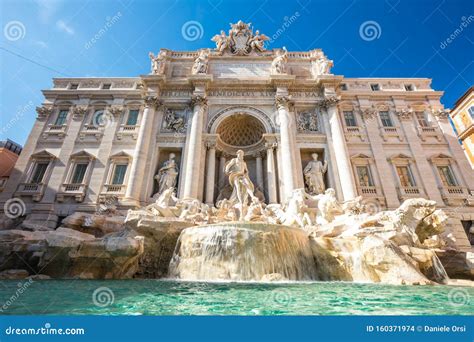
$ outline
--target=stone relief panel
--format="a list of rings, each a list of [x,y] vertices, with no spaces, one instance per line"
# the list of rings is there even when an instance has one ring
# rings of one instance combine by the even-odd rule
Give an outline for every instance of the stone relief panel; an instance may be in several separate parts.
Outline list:
[[[162,122],[161,131],[162,132],[168,133],[185,134],[187,127],[187,112],[185,109],[183,110],[167,108],[164,110],[164,114]]]
[[[298,132],[307,133],[320,133],[320,125],[317,112],[313,110],[311,111],[307,110],[305,111],[297,111],[296,119],[297,127]]]

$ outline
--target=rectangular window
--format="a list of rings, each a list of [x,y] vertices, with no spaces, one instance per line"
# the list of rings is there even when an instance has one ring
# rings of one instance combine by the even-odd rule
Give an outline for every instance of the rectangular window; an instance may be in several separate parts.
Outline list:
[[[469,113],[472,119],[474,119],[474,106],[471,106],[468,110]]]
[[[370,86],[372,91],[379,91],[380,89],[380,88],[379,84],[371,84]]]
[[[340,88],[342,91],[346,91],[348,89],[347,84],[343,83],[340,84]]]
[[[120,185],[123,184],[125,178],[125,174],[127,169],[128,164],[120,164],[115,166],[114,172],[112,180],[112,184],[116,185]]]
[[[109,83],[105,83],[107,84],[103,84],[102,89],[103,89],[107,90],[111,88],[111,84]]]
[[[444,186],[457,186],[458,184],[456,178],[455,178],[451,168],[448,164],[448,166],[439,166],[438,169],[442,182]]]
[[[41,162],[36,164],[30,183],[37,184],[41,183],[45,174],[47,168],[49,164],[48,162]]]
[[[104,124],[104,120],[103,116],[104,114],[104,110],[96,110],[92,116],[91,118],[91,122],[90,123],[96,127],[101,126]]]
[[[393,124],[390,115],[388,111],[380,111],[379,114],[382,124],[385,127],[393,127]]]
[[[77,83],[73,83],[71,84],[70,85],[70,89],[73,90],[78,89],[78,84]]]
[[[343,112],[345,121],[347,127],[352,127],[357,126],[357,125],[353,111],[345,111]]]
[[[88,166],[88,163],[79,163],[75,165],[75,166],[72,179],[71,178],[71,183],[74,184],[82,184],[84,179],[85,174]]]
[[[429,125],[424,112],[417,112],[415,113],[417,121],[419,125],[419,126],[424,127],[428,127]]]
[[[368,166],[356,166],[359,183],[359,185],[364,187],[373,186],[374,186],[370,170]]]
[[[64,125],[66,122],[68,111],[69,110],[60,110],[55,122],[55,125]]]
[[[130,110],[128,116],[126,125],[136,126],[135,125],[137,124],[138,116],[139,111],[137,110]]]
[[[397,166],[396,169],[400,182],[401,186],[404,187],[415,187],[416,185],[413,176],[409,167],[410,166]]]
[[[414,91],[414,88],[412,84],[406,84],[405,86],[405,90],[408,91]]]

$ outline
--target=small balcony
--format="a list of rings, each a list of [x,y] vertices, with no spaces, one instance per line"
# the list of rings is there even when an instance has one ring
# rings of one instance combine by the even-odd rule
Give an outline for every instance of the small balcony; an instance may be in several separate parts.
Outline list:
[[[366,136],[362,128],[363,127],[355,126],[345,126],[344,129],[345,138],[348,143],[351,139],[352,138],[358,138],[362,141],[366,141]]]
[[[79,134],[79,140],[83,140],[87,139],[91,137],[97,139],[95,140],[100,140],[100,139],[103,135],[103,128],[96,125],[90,124],[85,124],[82,130]]]
[[[394,126],[392,127],[388,127],[382,126],[381,129],[381,135],[384,140],[384,141],[388,141],[388,138],[393,137],[400,139],[399,140],[399,141],[403,141],[403,136],[399,128]]]
[[[67,124],[58,125],[54,124],[49,124],[44,132],[43,131],[42,137],[43,139],[47,139],[53,137],[59,139],[63,139],[66,135]]]
[[[107,201],[107,199],[112,198],[120,199],[124,197],[126,189],[126,185],[124,184],[106,184],[105,183],[103,192],[99,195],[99,202],[103,203]]]
[[[40,201],[44,193],[44,192],[46,185],[43,183],[20,183],[18,186],[16,193],[15,191],[15,196],[32,197],[33,202],[34,201]]]
[[[359,192],[362,196],[367,197],[377,197],[381,195],[381,193],[377,186],[360,186],[359,188]]]
[[[444,202],[448,205],[470,205],[468,206],[474,205],[473,197],[467,188],[460,186],[441,186],[439,188],[443,198]]]
[[[122,126],[121,124],[117,133],[117,138],[118,140],[122,140],[124,137],[129,136],[133,139],[136,140],[138,136],[139,126],[135,125],[128,125],[122,124]]]
[[[427,137],[432,137],[436,138],[440,143],[442,136],[442,135],[438,128],[437,127],[429,126],[419,126],[418,125],[417,130],[418,135],[422,141],[426,141]]]
[[[410,187],[397,187],[399,199],[401,200],[405,200],[411,198],[424,197],[424,194],[422,190],[418,187],[414,186],[415,187],[410,186]]]
[[[64,201],[66,197],[72,197],[74,198],[76,202],[81,202],[84,200],[87,188],[87,184],[80,184],[66,183],[61,185],[60,191],[57,193],[56,198],[58,202],[62,202]]]

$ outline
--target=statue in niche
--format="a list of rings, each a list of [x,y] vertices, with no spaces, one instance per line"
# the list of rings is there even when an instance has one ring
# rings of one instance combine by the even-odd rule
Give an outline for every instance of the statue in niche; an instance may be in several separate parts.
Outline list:
[[[209,59],[209,55],[208,51],[204,50],[200,50],[198,57],[195,60],[192,69],[192,73],[193,75],[202,74],[206,74],[208,70]]]
[[[154,52],[149,52],[149,56],[151,61],[151,68],[152,74],[157,75],[162,75],[164,72],[165,63],[166,53],[165,51],[160,51],[156,57],[153,53]]]
[[[185,119],[182,117],[178,116],[175,112],[170,109],[167,109],[164,117],[163,128],[167,130],[170,130],[175,132],[179,132],[181,133],[185,131]]]
[[[313,61],[312,64],[312,72],[314,77],[318,77],[317,76],[330,74],[330,70],[333,65],[333,61],[328,59],[328,58],[323,55],[320,55],[317,60]]]
[[[158,184],[158,195],[162,194],[166,190],[171,188],[175,189],[177,183],[177,179],[179,172],[178,168],[176,164],[175,156],[174,152],[169,154],[169,159],[163,163],[163,166],[159,169],[158,174],[154,177]]]
[[[288,61],[288,57],[286,48],[283,48],[283,52],[278,52],[277,55],[272,62],[271,67],[271,74],[286,74],[286,65]]]
[[[306,184],[310,194],[315,195],[322,194],[326,189],[324,181],[324,175],[327,170],[327,161],[322,162],[318,160],[318,154],[313,152],[312,156],[313,160],[309,162],[306,166],[303,171],[305,179]]]
[[[222,29],[219,35],[215,35],[211,40],[215,42],[216,44],[216,50],[220,53],[218,54],[222,54],[224,51],[229,45],[230,41],[229,40],[229,36],[228,38],[223,30]]]
[[[247,165],[244,159],[244,152],[241,150],[237,150],[237,157],[230,160],[225,167],[225,172],[229,177],[229,182],[233,188],[232,194],[229,200],[232,204],[237,204],[239,211],[239,220],[244,220],[246,209],[248,205],[247,201],[249,196],[252,200],[256,197],[254,194],[254,186],[249,177]]]

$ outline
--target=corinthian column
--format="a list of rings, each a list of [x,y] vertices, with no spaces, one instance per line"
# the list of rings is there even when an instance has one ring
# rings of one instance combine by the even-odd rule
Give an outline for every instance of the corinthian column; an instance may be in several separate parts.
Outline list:
[[[201,166],[202,137],[204,113],[207,107],[207,100],[205,96],[199,95],[194,95],[192,99],[193,111],[191,122],[190,133],[187,143],[186,170],[184,180],[184,185],[183,198],[198,198],[199,181],[198,183]]]
[[[277,203],[276,181],[275,168],[273,149],[274,149],[275,145],[274,143],[266,143],[265,145],[267,153],[266,163],[267,169],[267,176],[268,198],[268,203],[272,204],[273,203]]]
[[[288,106],[290,101],[290,96],[285,96],[277,95],[275,99],[278,112],[278,116],[280,124],[281,154],[282,166],[282,176],[284,189],[284,193],[281,199],[283,203],[289,198],[295,187],[295,178],[293,175],[296,169],[295,159],[292,154],[296,152],[293,146],[292,135],[290,130],[292,122],[290,118],[289,110]]]
[[[338,99],[334,96],[325,99],[322,103],[322,107],[326,109],[329,118],[329,122],[331,131],[334,149],[336,157],[336,163],[340,179],[343,197],[344,200],[349,200],[355,198],[357,193],[355,183],[349,158],[344,134],[338,113],[337,106]]]
[[[262,156],[260,152],[259,152],[255,154],[256,160],[256,173],[257,187],[258,187],[260,191],[263,191],[264,190],[263,181],[263,173]]]
[[[214,200],[215,177],[215,156],[216,152],[215,148],[216,144],[212,141],[208,142],[207,143],[208,150],[207,155],[207,165],[206,188],[206,193],[205,200],[206,204],[212,205]]]
[[[132,200],[139,201],[140,195],[140,191],[144,176],[146,160],[148,156],[148,147],[150,143],[154,114],[157,107],[161,105],[160,100],[155,96],[146,96],[144,99],[145,107],[140,123],[139,131],[131,165],[130,174],[126,191],[125,198],[128,200]]]

